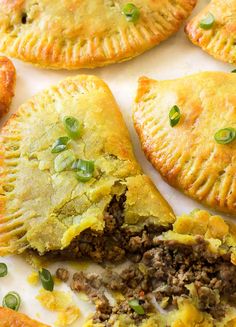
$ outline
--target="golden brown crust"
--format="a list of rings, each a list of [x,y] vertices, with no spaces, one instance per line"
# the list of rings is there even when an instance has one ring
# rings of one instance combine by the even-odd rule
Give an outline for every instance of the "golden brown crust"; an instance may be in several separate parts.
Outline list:
[[[135,127],[146,155],[153,165],[162,175],[168,183],[178,188],[193,198],[215,209],[236,215],[236,141],[226,145],[219,145],[214,139],[215,133],[220,129],[227,127],[236,128],[236,99],[235,95],[236,79],[235,74],[215,72],[207,72],[171,81],[156,81],[145,78],[140,79],[133,116]],[[169,111],[173,105],[177,105],[181,112],[181,119],[178,125],[172,128],[169,122]]]
[[[141,15],[137,23],[128,22],[122,12],[122,8],[126,1],[100,0],[95,1],[81,0],[67,0],[62,2],[58,0],[42,0],[35,2],[28,0],[0,0],[0,51],[17,58],[44,67],[58,69],[62,68],[71,69],[76,69],[84,67],[92,68],[130,59],[160,43],[178,30],[183,22],[188,16],[196,4],[196,0],[147,0],[143,1],[139,0],[131,1],[140,9]]]
[[[217,59],[234,64],[236,64],[236,46],[235,42],[236,34],[236,0],[212,0],[202,11],[187,24],[186,28],[186,32],[190,40],[196,45],[200,47],[205,51]],[[211,29],[205,30],[200,27],[200,21],[206,17],[210,13],[215,17],[215,22]]]
[[[49,327],[49,326],[31,319],[27,316],[21,313],[5,308],[0,307],[0,322],[1,327]]]
[[[107,85],[97,77],[85,75],[81,75],[74,78],[69,78],[63,81],[57,86],[51,88],[41,93],[20,107],[18,111],[5,125],[0,135],[0,167],[1,171],[0,180],[0,254],[21,252],[28,247],[32,247],[43,253],[47,251],[64,248],[69,245],[72,239],[88,228],[101,231],[104,227],[104,211],[109,204],[114,194],[120,195],[126,193],[125,215],[124,220],[128,227],[143,228],[144,223],[152,223],[160,226],[169,226],[174,220],[173,211],[147,177],[142,172],[134,156],[128,132],[118,107]],[[69,169],[60,173],[55,172],[54,163],[56,155],[51,153],[51,148],[56,139],[66,134],[62,121],[64,116],[74,116],[83,124],[82,137],[75,141],[71,141],[69,146],[76,158],[91,160],[95,161],[96,170],[92,179],[87,183],[79,183],[73,170]],[[142,188],[143,200],[143,206],[140,205],[140,194],[136,191]]]
[[[15,68],[11,61],[8,58],[0,56],[0,118],[5,114],[8,112],[10,104],[11,104],[12,98],[14,95],[14,91],[16,75]]]

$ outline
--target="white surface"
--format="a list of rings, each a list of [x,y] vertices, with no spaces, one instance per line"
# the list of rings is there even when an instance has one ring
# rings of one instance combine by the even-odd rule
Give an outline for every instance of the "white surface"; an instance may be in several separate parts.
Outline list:
[[[194,46],[189,42],[184,33],[183,29],[176,35],[150,51],[130,61],[120,64],[94,70],[82,70],[74,72],[64,71],[52,71],[39,69],[27,64],[14,60],[17,71],[17,82],[15,96],[12,107],[11,113],[15,111],[22,103],[33,95],[68,76],[79,74],[94,74],[105,80],[110,87],[121,109],[131,135],[136,155],[144,170],[152,179],[156,184],[161,192],[172,206],[177,214],[190,212],[192,209],[202,207],[198,203],[186,197],[176,190],[166,184],[148,162],[145,158],[134,130],[131,117],[131,111],[132,103],[137,85],[137,80],[139,76],[144,75],[157,79],[170,79],[202,71],[210,70],[231,71],[233,67],[215,60],[203,52],[201,49]],[[11,290],[18,291],[22,298],[22,303],[21,310],[29,315],[53,326],[56,319],[56,315],[42,309],[35,297],[39,289],[31,286],[26,282],[26,277],[33,271],[20,257],[16,258],[7,258],[0,261],[7,262],[9,269],[9,275],[0,281],[0,303],[4,294]],[[83,318],[90,312],[91,307],[88,303],[84,303],[80,301],[74,296],[83,312]],[[193,14],[197,12],[210,1],[205,0],[200,0]],[[77,327],[82,326],[82,320],[72,325]],[[59,287],[70,290],[65,284]],[[55,270],[55,264],[50,268],[52,272]]]

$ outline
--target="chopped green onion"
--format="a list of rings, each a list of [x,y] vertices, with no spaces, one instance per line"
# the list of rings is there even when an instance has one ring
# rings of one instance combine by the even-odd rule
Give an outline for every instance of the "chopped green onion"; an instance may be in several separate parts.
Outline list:
[[[0,277],[3,277],[7,275],[8,271],[7,265],[4,263],[0,263]]]
[[[236,130],[234,128],[230,128],[231,127],[227,128],[221,129],[219,131],[218,130],[214,136],[216,142],[220,144],[227,144],[235,140],[236,138]]]
[[[58,153],[64,151],[66,149],[68,142],[69,144],[70,138],[66,136],[63,137],[61,137],[56,140],[52,147],[52,148],[51,152],[54,153]]]
[[[72,139],[76,139],[80,137],[81,135],[81,129],[82,127],[80,122],[75,118],[70,116],[66,116],[65,118],[64,116],[63,123],[65,128],[68,134]]]
[[[127,21],[134,22],[135,22],[139,19],[140,15],[140,11],[139,10],[135,5],[131,3],[128,3],[124,5],[122,9],[123,14],[126,16]]]
[[[177,125],[181,117],[180,110],[178,107],[179,106],[174,105],[171,109],[169,113],[169,118],[171,127],[173,127]]]
[[[10,292],[4,296],[2,304],[3,307],[6,307],[13,310],[18,311],[18,310],[20,306],[21,300],[19,294],[15,292]]]
[[[64,170],[69,167],[71,167],[72,163],[75,161],[75,157],[74,153],[70,150],[67,150],[57,155],[54,161],[54,167],[56,172],[60,172]]]
[[[140,315],[144,315],[145,313],[144,308],[140,305],[138,300],[136,299],[132,299],[134,300],[130,300],[128,303],[131,308],[138,314]]]
[[[79,170],[84,171],[82,172],[93,173],[94,171],[94,161],[79,159],[75,161],[72,166],[72,169]]]
[[[90,180],[93,176],[93,174],[91,173],[87,173],[86,171],[80,170],[76,172],[76,177],[80,182],[85,183],[89,181],[90,181]]]
[[[52,292],[54,288],[54,283],[51,273],[46,269],[42,268],[39,272],[39,276],[43,287],[44,289]]]
[[[236,69],[235,69],[230,72],[232,73],[236,73]]]
[[[200,27],[205,30],[211,29],[215,22],[215,18],[210,12],[205,18],[200,21]]]
[[[86,172],[81,170],[77,172],[76,171],[76,176],[79,181],[85,183],[89,181],[92,177],[93,176],[92,173]]]

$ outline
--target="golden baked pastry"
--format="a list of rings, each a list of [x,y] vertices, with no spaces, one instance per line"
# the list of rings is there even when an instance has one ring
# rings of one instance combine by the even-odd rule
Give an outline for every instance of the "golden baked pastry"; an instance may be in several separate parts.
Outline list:
[[[99,0],[95,1],[83,0],[66,0],[62,1],[41,0],[37,1],[27,0],[0,0],[0,51],[22,60],[44,67],[55,68],[77,69],[83,67],[92,68],[131,59],[161,42],[177,31],[186,17],[190,14],[196,3],[196,0],[161,0],[157,1],[149,0],[135,0],[131,2],[122,0]]]
[[[186,32],[190,40],[196,45],[201,47],[205,51],[217,59],[234,64],[236,64],[235,38],[236,38],[236,0],[211,0],[209,4],[195,17],[187,24],[186,28]]]
[[[0,56],[0,118],[5,114],[8,112],[10,104],[11,104],[12,98],[14,95],[14,90],[16,75],[15,68],[11,61],[8,58]]]
[[[5,308],[0,307],[0,319],[1,327],[49,327],[49,326],[31,319],[25,315],[21,313]]]
[[[110,240],[119,230],[119,237],[124,238],[127,231],[132,235],[143,230],[145,226],[160,230],[165,229],[174,221],[174,215],[170,207],[157,190],[148,177],[143,174],[134,156],[128,132],[118,107],[110,91],[104,82],[94,76],[82,76],[66,79],[58,85],[43,92],[21,106],[17,113],[7,123],[0,133],[0,179],[0,254],[19,253],[27,249],[34,249],[41,254],[51,251],[52,254],[74,257],[85,255],[101,262],[104,258],[117,260],[123,257],[126,251],[124,242]],[[96,245],[96,251],[92,246]]]
[[[235,74],[216,72],[206,72],[170,81],[156,81],[145,78],[140,78],[133,116],[135,127],[141,141],[142,147],[147,157],[168,183],[195,199],[215,209],[236,215],[236,143],[235,139],[236,117],[236,99],[234,92],[236,85],[236,78]],[[232,142],[225,144],[219,144],[215,138],[226,128]],[[174,114],[177,120],[170,121],[169,115]]]

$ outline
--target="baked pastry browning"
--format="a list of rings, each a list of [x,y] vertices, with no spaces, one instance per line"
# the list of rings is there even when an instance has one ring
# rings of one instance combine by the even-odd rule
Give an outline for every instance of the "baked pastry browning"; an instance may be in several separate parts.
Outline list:
[[[12,310],[7,308],[4,308],[0,307],[0,317],[1,327],[49,327],[49,326],[31,319],[25,315]]]
[[[91,257],[99,261],[106,259],[118,260],[124,257],[129,237],[136,233],[141,233],[149,227],[152,231],[165,229],[174,221],[174,214],[148,177],[143,174],[135,159],[127,129],[120,112],[110,91],[104,82],[95,77],[82,75],[75,78],[66,79],[57,86],[45,91],[23,105],[4,127],[1,133],[0,218],[0,254],[18,253],[31,248],[42,254],[49,252],[53,255],[59,255],[76,258],[82,255]],[[57,170],[55,164],[61,157],[69,154],[69,158],[95,161],[93,177],[85,183],[78,180],[77,174],[72,168],[72,162],[61,170]],[[57,139],[65,136],[66,132],[63,124],[65,116],[75,117],[81,124],[82,128],[80,138],[70,140],[67,151],[52,154],[52,146]],[[110,232],[116,227],[112,224],[117,224],[119,237],[127,241],[115,240]],[[96,252],[94,245],[100,241]],[[104,221],[109,222],[106,229]]]
[[[216,58],[220,60],[234,64],[236,64],[236,46],[235,42],[236,36],[236,0],[212,0],[202,11],[187,24],[186,28],[186,32],[190,40],[196,45],[201,47],[205,51]],[[211,23],[205,26],[201,27],[201,23],[211,14],[213,18]]]
[[[15,84],[16,74],[14,66],[10,60],[8,58],[0,56],[0,118],[5,114],[8,112],[10,104],[11,104],[12,98],[14,95],[14,90]]]
[[[60,69],[60,68],[75,69],[86,67],[92,68],[131,59],[158,44],[177,31],[183,22],[189,15],[196,4],[196,0],[135,0],[131,2],[139,10],[139,15],[133,23],[123,13],[124,7],[130,1],[118,0],[99,0],[95,1],[83,0],[67,0],[63,1],[57,0],[40,0],[36,1],[28,0],[0,0],[0,51],[22,60],[44,67]]]
[[[134,124],[141,141],[142,147],[147,157],[168,183],[195,199],[215,209],[236,215],[236,140],[228,144],[218,144],[213,136],[220,130],[226,128],[236,128],[236,99],[235,94],[236,78],[235,74],[216,72],[205,72],[199,74],[169,81],[156,81],[145,78],[140,78],[133,116]],[[170,109],[177,104],[180,111],[180,120],[176,126],[172,127],[169,120]]]

